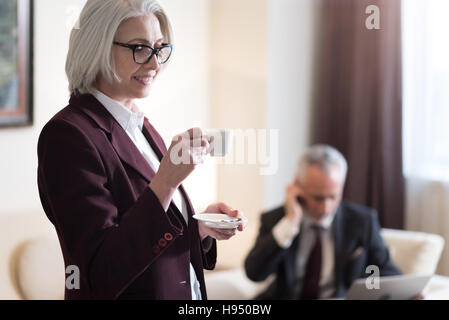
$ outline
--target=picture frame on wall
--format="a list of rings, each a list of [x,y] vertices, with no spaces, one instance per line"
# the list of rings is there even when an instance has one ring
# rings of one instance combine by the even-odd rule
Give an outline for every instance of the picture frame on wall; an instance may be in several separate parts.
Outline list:
[[[33,0],[1,0],[0,3],[0,127],[23,126],[27,126],[32,125],[33,121],[33,38],[32,34],[33,12]]]

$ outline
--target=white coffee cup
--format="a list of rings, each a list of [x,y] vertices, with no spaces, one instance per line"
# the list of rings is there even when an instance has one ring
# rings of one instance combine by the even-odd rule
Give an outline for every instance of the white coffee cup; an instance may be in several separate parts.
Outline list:
[[[222,157],[227,155],[230,151],[232,146],[233,134],[233,130],[223,129],[212,129],[208,130],[204,130],[209,142],[211,150],[210,155],[216,157]]]

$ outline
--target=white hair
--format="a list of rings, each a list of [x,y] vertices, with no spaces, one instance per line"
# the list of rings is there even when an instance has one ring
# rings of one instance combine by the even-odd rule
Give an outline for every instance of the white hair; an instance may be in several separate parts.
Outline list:
[[[309,166],[313,165],[317,166],[326,173],[330,173],[333,166],[337,165],[342,175],[343,181],[346,177],[347,171],[347,162],[343,155],[336,149],[328,145],[313,145],[306,150],[301,157],[298,164],[297,172],[296,177],[299,183],[303,183],[305,174]]]
[[[114,79],[120,83],[121,80],[115,71],[114,62],[112,56],[112,47],[115,35],[121,23],[128,19],[135,17],[144,16],[151,13],[156,16],[160,24],[162,34],[165,42],[171,43],[173,39],[171,25],[167,16],[161,6],[155,0],[88,0],[83,9],[80,15],[79,22],[73,29],[70,36],[69,49],[66,62],[66,72],[69,82],[69,90],[71,94],[78,94],[93,93],[97,76],[101,74],[107,81],[112,82]]]

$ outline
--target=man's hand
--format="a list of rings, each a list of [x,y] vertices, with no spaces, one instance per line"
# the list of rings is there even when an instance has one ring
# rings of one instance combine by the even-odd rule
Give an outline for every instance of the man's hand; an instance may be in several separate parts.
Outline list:
[[[296,226],[299,226],[302,220],[303,214],[303,209],[301,205],[298,201],[298,196],[299,198],[303,197],[303,193],[301,189],[295,181],[293,183],[287,186],[286,191],[285,201],[286,217],[290,222]]]
[[[245,226],[246,225],[240,225],[235,229],[225,229],[211,228],[204,225],[203,223],[199,222],[198,227],[199,225],[199,231],[201,239],[202,240],[208,236],[209,236],[218,240],[228,240],[236,234],[236,230],[243,231]],[[224,203],[220,202],[221,203],[210,204],[207,208],[203,213],[222,213],[229,216],[234,217],[239,217],[246,220],[244,215],[240,210],[235,210],[228,205]]]

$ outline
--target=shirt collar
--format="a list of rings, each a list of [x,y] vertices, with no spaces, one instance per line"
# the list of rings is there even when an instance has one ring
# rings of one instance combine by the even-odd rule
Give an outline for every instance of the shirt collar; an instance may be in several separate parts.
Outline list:
[[[321,227],[326,230],[330,228],[334,219],[336,212],[333,213],[328,216],[322,221],[320,223],[316,223],[310,216],[307,212],[304,212],[303,218],[304,226],[304,227],[308,228],[314,225],[317,225]]]
[[[102,104],[115,119],[125,131],[131,131],[136,128],[139,128],[140,131],[142,131],[144,120],[144,115],[138,108],[134,103],[132,111],[119,102],[109,97],[103,93],[95,89],[94,94],[95,98]]]

